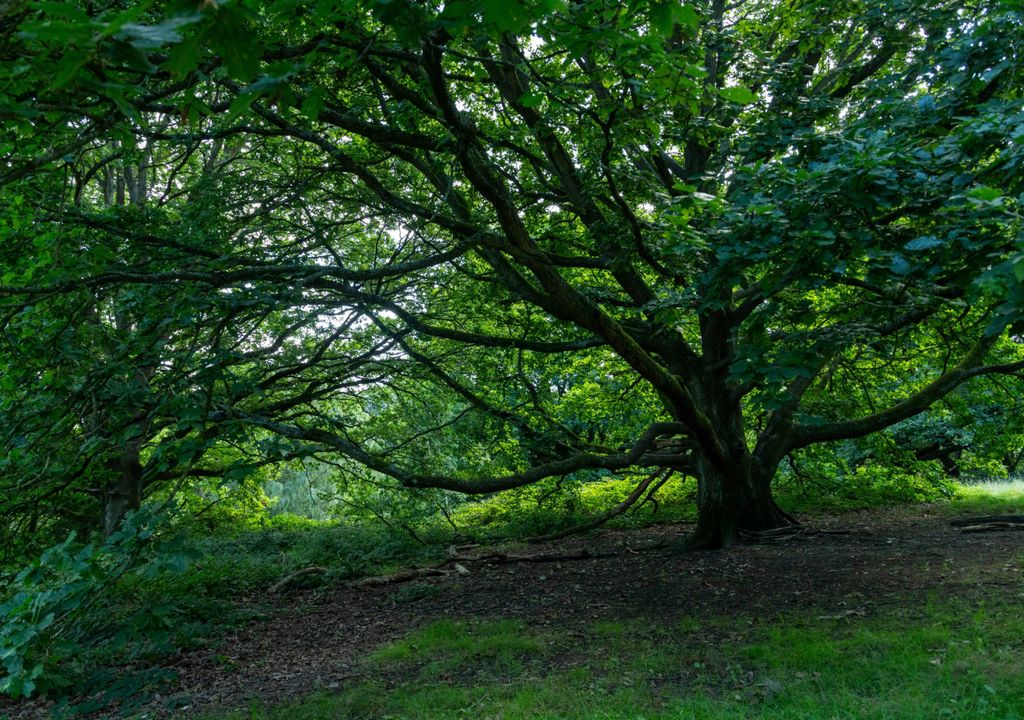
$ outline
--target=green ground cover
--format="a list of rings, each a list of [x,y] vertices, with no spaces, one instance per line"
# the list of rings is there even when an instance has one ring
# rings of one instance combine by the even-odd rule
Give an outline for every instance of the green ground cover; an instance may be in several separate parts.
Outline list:
[[[441,621],[375,653],[366,663],[367,680],[336,694],[314,696],[296,703],[270,708],[255,706],[226,715],[208,715],[205,720],[339,720],[361,718],[501,718],[505,720],[578,719],[682,720],[748,718],[783,719],[809,718],[919,720],[949,718],[1013,720],[1024,716],[1024,619],[1018,607],[1000,604],[981,607],[935,600],[922,607],[904,609],[882,617],[833,619],[796,614],[762,625],[744,617],[722,618],[712,622],[687,619],[668,627],[643,619],[594,623],[584,637],[540,630],[506,620],[481,623]]]

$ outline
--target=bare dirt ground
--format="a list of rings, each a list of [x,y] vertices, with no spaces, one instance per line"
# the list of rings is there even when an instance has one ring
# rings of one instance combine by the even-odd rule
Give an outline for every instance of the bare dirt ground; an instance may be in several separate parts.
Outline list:
[[[467,563],[469,573],[417,579],[413,593],[399,585],[380,587],[332,587],[275,594],[271,617],[233,632],[209,648],[182,654],[173,664],[179,680],[160,700],[179,706],[174,716],[221,707],[245,707],[253,698],[269,703],[293,699],[318,690],[339,688],[359,679],[360,663],[367,654],[421,626],[440,619],[519,618],[531,625],[572,632],[606,619],[744,616],[755,622],[802,610],[817,615],[872,615],[926,601],[931,596],[1024,603],[1024,532],[964,533],[949,524],[949,515],[940,510],[922,506],[817,518],[812,527],[828,532],[771,544],[740,545],[720,552],[683,553],[673,549],[689,530],[686,526],[661,526],[640,530],[606,530],[528,548],[523,553],[572,554],[586,549],[596,557],[548,562]],[[6,708],[12,717],[31,717],[40,707]]]

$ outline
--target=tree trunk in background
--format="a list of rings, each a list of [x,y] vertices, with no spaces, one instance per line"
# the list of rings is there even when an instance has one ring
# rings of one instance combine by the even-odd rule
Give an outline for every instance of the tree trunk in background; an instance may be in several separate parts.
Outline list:
[[[118,529],[128,512],[140,509],[143,491],[142,478],[143,469],[137,454],[126,453],[115,466],[119,471],[117,481],[104,489],[102,500],[102,524],[104,537],[108,537]]]

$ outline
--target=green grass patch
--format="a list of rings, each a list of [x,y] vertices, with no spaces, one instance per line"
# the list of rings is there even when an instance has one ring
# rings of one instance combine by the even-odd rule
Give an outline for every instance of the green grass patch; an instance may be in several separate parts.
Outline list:
[[[529,632],[521,622],[506,620],[485,623],[445,620],[430,625],[399,642],[379,650],[369,659],[375,666],[393,673],[414,674],[427,681],[436,681],[456,677],[506,677],[510,674],[520,674],[529,663],[539,661],[544,657],[547,646],[544,636]]]
[[[129,573],[105,592],[78,625],[100,627],[115,640],[86,643],[62,669],[69,682],[80,685],[95,667],[117,676],[123,666],[157,669],[168,651],[218,643],[224,629],[272,613],[267,588],[294,571],[315,565],[327,571],[301,577],[288,590],[332,585],[353,577],[383,573],[401,566],[435,563],[445,558],[445,547],[466,537],[462,527],[484,541],[499,542],[544,532],[590,518],[619,502],[636,480],[616,478],[578,486],[567,495],[552,496],[535,487],[462,505],[453,513],[459,530],[439,518],[425,518],[412,531],[374,522],[320,523],[279,515],[258,528],[225,526],[203,535],[194,528],[173,546],[191,559],[186,572],[163,560],[154,564],[169,569]],[[475,678],[476,685],[447,688],[448,696],[468,702],[466,693],[479,692],[481,702],[545,705],[538,697],[565,691],[566,684],[590,687],[594,698],[628,698],[640,687],[660,698],[650,678],[673,677],[673,667],[684,667],[691,692],[686,707],[696,713],[701,702],[729,704],[724,696],[693,684],[694,671],[718,666],[708,677],[729,676],[720,653],[696,642],[707,627],[693,618],[680,620],[669,632],[634,620],[609,620],[593,628],[585,652],[558,634],[539,634],[520,624],[476,625],[454,622],[431,629],[380,652],[374,661],[385,676],[388,668],[402,666],[423,685],[454,682],[458,678]],[[859,658],[875,670],[874,680],[855,683],[858,693],[868,684],[880,691],[890,687],[904,669],[928,664],[933,672],[948,666],[885,647],[885,629],[873,645],[866,634],[829,646],[810,641],[822,628],[813,624],[804,636],[798,624],[778,633],[731,660],[733,668],[762,664],[762,673],[799,677],[823,665],[842,666],[844,676],[850,677],[849,658]],[[931,505],[929,511],[955,515],[1024,513],[1024,480],[958,485],[952,498]],[[675,479],[660,490],[658,505],[648,504],[617,519],[613,525],[634,526],[693,519],[693,482]],[[849,499],[832,506],[827,496],[805,496],[806,506],[795,504],[784,487],[779,503],[802,514],[848,508]],[[393,604],[412,603],[442,591],[432,583],[414,583],[389,590],[387,597]],[[985,685],[1000,693],[999,684],[983,683],[970,703],[997,702]],[[908,628],[901,637],[914,639],[915,647],[942,645]],[[575,510],[559,516],[550,505],[575,497]],[[843,687],[830,688],[830,702],[842,708]],[[884,702],[876,707],[879,718],[891,715]],[[928,686],[920,692],[954,692],[949,688]],[[687,644],[704,649],[695,653],[673,648]],[[775,657],[776,647],[783,644],[794,650]],[[398,695],[422,688],[399,686]],[[790,666],[771,664],[784,657]],[[936,712],[956,708],[928,706]],[[119,626],[132,630],[111,635]],[[874,505],[877,494],[862,500]]]
[[[999,514],[1024,514],[1024,479],[1016,479],[998,480],[958,485],[956,494],[949,504],[949,509],[957,513],[994,515]]]
[[[953,603],[931,603],[919,608],[880,617],[835,619],[795,615],[760,626],[742,618],[657,624],[647,619],[603,621],[584,634],[532,629],[522,623],[504,620],[488,623],[438,622],[374,654],[367,662],[369,680],[334,695],[318,695],[289,705],[207,716],[207,720],[342,720],[360,718],[420,718],[500,717],[506,720],[621,718],[655,720],[758,718],[784,720],[803,718],[930,720],[940,718],[1019,720],[1024,717],[1024,618],[1014,606],[975,608]]]

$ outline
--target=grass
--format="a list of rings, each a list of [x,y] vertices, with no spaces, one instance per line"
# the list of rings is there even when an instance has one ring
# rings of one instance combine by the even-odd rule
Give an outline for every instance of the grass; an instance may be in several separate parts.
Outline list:
[[[257,617],[267,611],[265,590],[279,579],[302,567],[324,566],[328,572],[306,576],[297,582],[296,587],[326,585],[368,574],[385,573],[399,566],[436,562],[444,558],[444,548],[453,541],[450,530],[439,523],[419,527],[420,543],[403,531],[369,523],[319,523],[292,518],[276,518],[268,527],[190,536],[185,545],[193,559],[188,572],[126,578],[116,589],[111,605],[128,609],[161,604],[172,619],[176,645],[190,646],[216,636],[217,630]],[[466,504],[456,517],[460,524],[474,523],[482,538],[497,541],[552,528],[550,510],[528,494],[497,496],[481,503]],[[1006,481],[959,485],[953,498],[931,505],[949,515],[1024,513],[1024,480]],[[692,484],[674,480],[666,486],[657,514],[650,505],[637,513],[628,513],[618,521],[621,526],[643,526],[658,521],[683,521],[693,519]],[[577,496],[588,517],[613,503],[627,489],[625,480],[610,480],[583,487]],[[395,603],[412,602],[436,592],[435,586],[414,584],[395,589],[388,597]]]
[[[759,627],[742,618],[657,624],[640,618],[597,623],[580,634],[538,630],[508,619],[487,623],[438,622],[378,652],[366,661],[366,676],[374,678],[332,695],[322,694],[282,706],[205,716],[206,720],[341,720],[372,717],[429,720],[447,718],[673,720],[761,718],[765,720],[792,720],[807,718],[918,720],[944,718],[1019,720],[1024,717],[1024,618],[1015,606],[972,607],[955,603],[935,603],[887,616],[833,620],[796,615]]]
[[[386,647],[373,654],[369,660],[374,666],[385,671],[390,667],[398,666],[426,677],[437,679],[472,676],[489,678],[495,680],[523,672],[528,663],[544,655],[545,641],[541,635],[529,632],[518,621],[506,620],[473,624],[462,621],[443,620],[432,624],[402,641]]]
[[[958,513],[971,514],[1024,514],[1024,477],[1007,480],[991,480],[958,486],[956,495],[949,504],[950,509]]]

